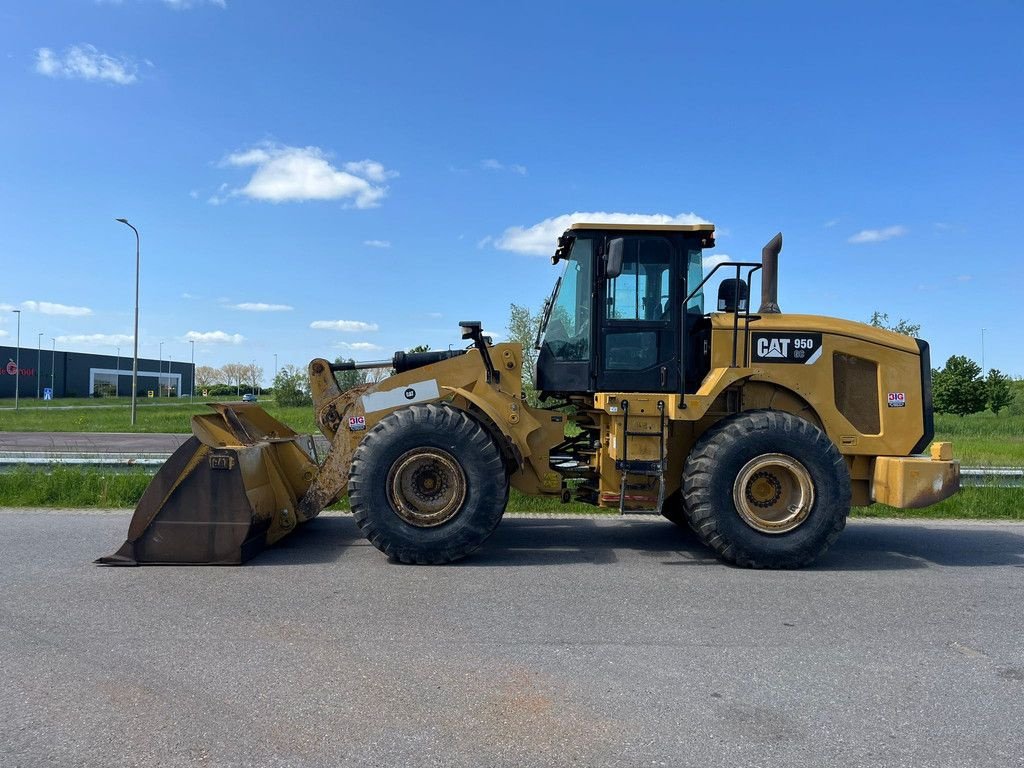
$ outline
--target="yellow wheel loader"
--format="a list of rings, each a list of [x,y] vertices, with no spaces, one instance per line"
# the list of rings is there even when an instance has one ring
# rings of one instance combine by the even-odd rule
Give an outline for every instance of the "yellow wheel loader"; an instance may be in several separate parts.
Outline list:
[[[550,495],[628,514],[660,514],[692,531],[725,561],[747,567],[792,568],[811,563],[839,536],[852,506],[878,502],[902,508],[925,507],[957,492],[960,468],[947,442],[930,445],[933,437],[929,350],[925,342],[850,321],[781,312],[776,299],[781,233],[764,247],[761,262],[728,262],[702,274],[703,253],[714,245],[713,225],[664,226],[580,223],[560,236],[552,262],[566,264],[545,307],[537,341],[536,386],[548,408],[530,406],[522,389],[523,348],[517,343],[492,344],[476,321],[460,324],[467,349],[402,354],[381,362],[333,364],[322,358],[310,362],[309,379],[318,427],[332,445],[321,463],[309,437],[297,435],[253,404],[217,404],[214,414],[193,417],[193,437],[165,464],[139,502],[124,546],[101,563],[240,563],[310,519],[347,492],[357,526],[378,549],[405,563],[446,563],[460,559],[483,544],[502,518],[511,486],[529,495]],[[341,369],[392,368],[391,377],[341,392],[334,374]],[[717,272],[724,272],[713,308],[705,306],[704,288]],[[759,272],[762,304],[752,312],[749,288]]]

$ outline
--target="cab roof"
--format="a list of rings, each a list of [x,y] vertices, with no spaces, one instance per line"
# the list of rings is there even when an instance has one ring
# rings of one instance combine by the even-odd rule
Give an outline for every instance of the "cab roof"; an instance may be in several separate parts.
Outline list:
[[[716,226],[712,223],[696,224],[636,224],[614,223],[586,223],[580,222],[571,224],[568,231],[583,230],[632,231],[686,232],[714,232]]]

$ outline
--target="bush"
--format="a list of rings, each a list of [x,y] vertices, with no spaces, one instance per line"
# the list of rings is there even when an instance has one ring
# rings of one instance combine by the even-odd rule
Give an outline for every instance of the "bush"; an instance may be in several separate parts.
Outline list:
[[[293,365],[288,365],[281,367],[274,381],[273,388],[276,403],[280,406],[307,406],[312,404],[312,399],[310,394],[308,376],[305,370]]]

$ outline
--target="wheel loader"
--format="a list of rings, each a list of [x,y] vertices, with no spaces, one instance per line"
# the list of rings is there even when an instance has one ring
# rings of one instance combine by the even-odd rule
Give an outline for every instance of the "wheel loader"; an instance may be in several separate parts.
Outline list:
[[[544,408],[528,403],[522,385],[523,347],[515,343],[492,344],[477,321],[460,323],[466,348],[397,354],[391,359],[366,363],[311,361],[308,374],[316,422],[331,447],[321,460],[310,437],[298,435],[252,403],[217,404],[211,414],[192,417],[193,436],[169,459],[144,493],[131,522],[126,543],[104,564],[241,563],[313,518],[347,492],[358,529],[383,553],[403,563],[441,564],[459,560],[485,543],[502,518],[511,486],[524,494],[560,497],[627,514],[659,514],[691,530],[725,562],[756,568],[796,568],[812,562],[840,535],[851,507],[877,502],[901,508],[925,507],[952,495],[959,488],[959,467],[949,443],[933,443],[929,348],[926,342],[855,322],[779,311],[777,288],[781,232],[763,248],[761,261],[721,263],[703,275],[704,253],[714,246],[714,226],[578,223],[559,237],[552,261],[565,267],[543,309],[534,379]],[[341,391],[334,373],[353,368],[390,368],[391,375],[376,383]],[[761,304],[752,312],[749,291],[755,276],[761,283]],[[721,271],[715,303],[709,307],[704,287]]]

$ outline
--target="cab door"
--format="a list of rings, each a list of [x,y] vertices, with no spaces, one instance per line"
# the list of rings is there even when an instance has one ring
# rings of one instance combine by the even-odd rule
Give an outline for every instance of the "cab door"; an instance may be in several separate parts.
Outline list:
[[[640,392],[680,392],[678,332],[680,289],[675,262],[675,250],[668,239],[656,236],[624,236],[622,271],[616,278],[603,280],[599,294],[600,329],[598,346],[597,387],[599,391]]]

